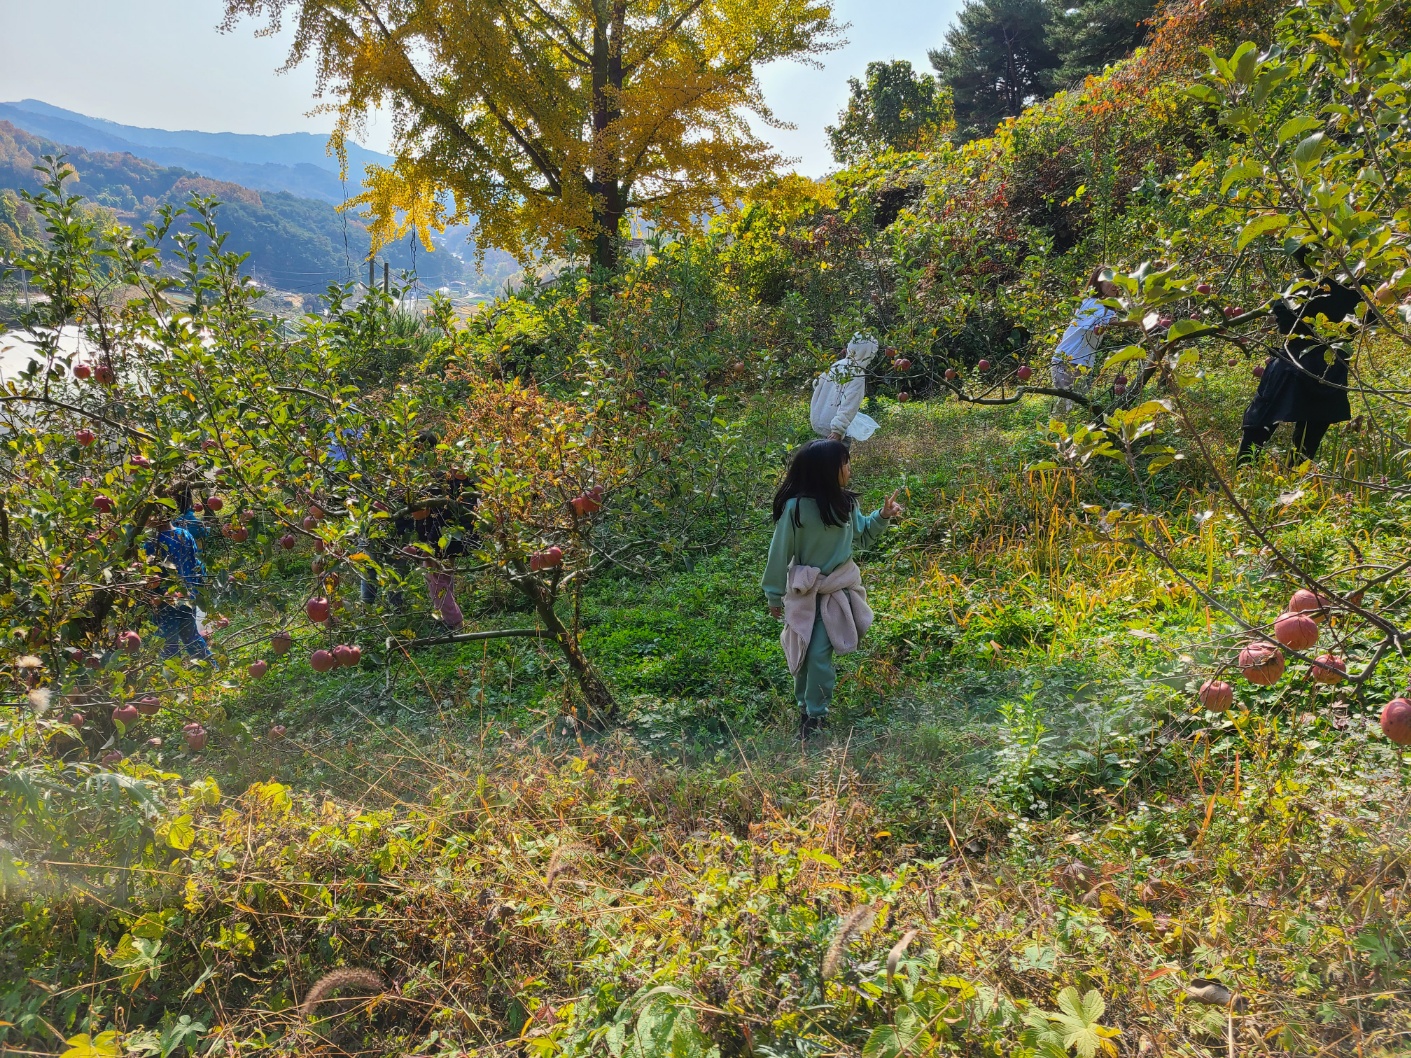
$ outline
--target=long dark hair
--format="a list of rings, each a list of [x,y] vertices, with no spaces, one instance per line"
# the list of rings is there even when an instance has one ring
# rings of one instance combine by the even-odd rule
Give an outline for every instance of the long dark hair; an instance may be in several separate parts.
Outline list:
[[[856,502],[856,494],[842,487],[839,482],[840,469],[851,460],[848,448],[840,441],[821,439],[808,442],[793,454],[788,470],[773,499],[773,518],[776,523],[780,519],[789,499],[812,498],[816,503],[824,525],[839,526],[846,524]],[[796,527],[801,524],[797,506],[792,516]]]

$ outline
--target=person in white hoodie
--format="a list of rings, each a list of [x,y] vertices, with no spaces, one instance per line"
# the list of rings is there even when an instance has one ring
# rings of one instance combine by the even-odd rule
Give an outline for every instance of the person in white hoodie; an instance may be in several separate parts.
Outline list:
[[[849,443],[853,440],[866,440],[877,428],[877,422],[859,410],[866,393],[866,369],[878,352],[877,339],[857,333],[849,343],[845,356],[832,365],[815,380],[812,398],[810,419],[813,430],[820,437]]]

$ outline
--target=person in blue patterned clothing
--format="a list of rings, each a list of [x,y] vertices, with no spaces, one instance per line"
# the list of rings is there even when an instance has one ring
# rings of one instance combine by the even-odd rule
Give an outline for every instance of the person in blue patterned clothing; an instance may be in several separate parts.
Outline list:
[[[148,527],[155,534],[146,541],[145,548],[148,560],[162,568],[163,576],[155,617],[158,633],[164,641],[161,653],[163,660],[174,657],[183,650],[194,659],[213,663],[213,654],[197,623],[195,602],[197,594],[205,588],[206,569],[201,559],[195,533],[205,534],[206,530],[188,506],[175,522],[162,513],[148,519]]]

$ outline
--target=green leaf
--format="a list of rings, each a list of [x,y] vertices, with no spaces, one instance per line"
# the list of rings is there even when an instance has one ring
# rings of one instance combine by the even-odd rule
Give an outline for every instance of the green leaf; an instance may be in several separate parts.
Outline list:
[[[192,1020],[190,1016],[182,1014],[177,1023],[173,1024],[163,1035],[161,1043],[161,1058],[168,1058],[183,1046],[195,1053],[196,1044],[207,1029],[204,1023]]]
[[[107,1031],[93,1038],[86,1034],[75,1036],[65,1041],[69,1048],[61,1053],[61,1058],[117,1058],[119,1051],[117,1035],[116,1031]]]
[[[1300,115],[1284,122],[1279,129],[1277,135],[1277,142],[1282,145],[1293,138],[1320,127],[1321,123],[1317,119],[1307,115]]]
[[[1247,85],[1253,81],[1259,58],[1258,46],[1251,42],[1246,41],[1239,46],[1232,57],[1230,63],[1236,82]]]
[[[903,1055],[925,1055],[936,1047],[935,1039],[925,1030],[925,1023],[905,1007],[897,1014],[897,1025],[878,1026],[869,1036],[863,1047],[863,1058],[899,1058]]]
[[[1243,161],[1234,165],[1226,172],[1221,185],[1221,194],[1226,193],[1233,184],[1245,180],[1263,176],[1265,171],[1262,165],[1251,161]]]
[[[841,863],[827,853],[820,850],[809,848],[799,849],[798,855],[800,860],[812,861],[834,869],[841,869]]]
[[[1241,251],[1254,239],[1262,235],[1280,230],[1288,225],[1290,219],[1282,214],[1262,214],[1249,221],[1242,230],[1237,240],[1236,249]]]
[[[1319,132],[1309,136],[1302,140],[1295,149],[1293,157],[1295,165],[1301,172],[1318,161],[1331,143],[1324,133]]]
[[[1147,358],[1147,351],[1139,345],[1129,345],[1108,358],[1103,365],[1104,372],[1113,367],[1132,361]]]
[[[172,821],[166,835],[167,842],[174,849],[181,851],[187,851],[192,847],[196,834],[192,818],[189,814],[183,814]]]
[[[1186,319],[1177,321],[1171,326],[1167,333],[1167,342],[1193,336],[1198,336],[1218,331],[1218,327],[1195,320]]]

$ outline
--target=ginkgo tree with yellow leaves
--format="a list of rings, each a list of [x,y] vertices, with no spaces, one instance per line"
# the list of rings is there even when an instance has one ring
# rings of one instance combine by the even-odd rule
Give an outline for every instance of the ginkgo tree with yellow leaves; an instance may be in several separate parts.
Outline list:
[[[562,252],[576,243],[588,246],[593,266],[615,267],[624,226],[634,212],[667,229],[683,229],[771,171],[779,157],[749,128],[749,115],[775,124],[756,75],[763,63],[810,56],[836,46],[837,30],[828,0],[442,0],[226,0],[226,29],[245,17],[266,18],[271,29],[292,15],[297,26],[287,65],[315,62],[320,87],[338,116],[333,143],[358,130],[374,108],[391,111],[395,162],[389,167],[369,167],[359,203],[372,213],[374,238],[384,243],[414,228],[429,246],[431,231],[450,223],[472,224],[482,245],[495,245],[526,259],[537,251]]]

